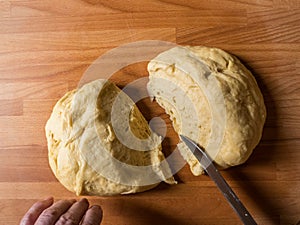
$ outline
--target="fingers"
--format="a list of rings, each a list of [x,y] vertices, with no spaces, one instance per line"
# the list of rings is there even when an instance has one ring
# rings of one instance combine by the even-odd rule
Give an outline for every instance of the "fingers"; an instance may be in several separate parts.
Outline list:
[[[66,201],[68,200],[62,200],[57,202],[53,205],[53,197],[37,202],[30,208],[21,221],[20,225],[76,225],[80,224],[85,225],[98,225],[101,223],[103,214],[100,206],[92,206],[90,209],[87,199],[81,199],[78,203],[74,200]]]
[[[102,220],[103,214],[101,207],[97,205],[95,205],[88,209],[84,217],[81,225],[98,225],[100,224]]]
[[[20,225],[33,225],[36,221],[42,212],[53,204],[53,197],[50,197],[46,199],[41,201],[36,202],[28,211],[21,220]]]
[[[89,204],[86,198],[80,200],[80,201],[73,204],[66,213],[63,214],[55,224],[56,225],[75,225],[79,224],[85,214],[88,209],[89,205]]]
[[[61,215],[65,213],[73,204],[76,201],[74,200],[60,200],[48,208],[43,211],[37,220],[35,224],[36,225],[54,225]]]

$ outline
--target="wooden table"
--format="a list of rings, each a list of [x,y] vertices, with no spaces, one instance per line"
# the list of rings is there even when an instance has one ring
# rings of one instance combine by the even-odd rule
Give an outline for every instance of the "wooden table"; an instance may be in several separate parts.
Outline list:
[[[239,57],[253,72],[263,93],[268,111],[268,115],[262,140],[249,160],[243,165],[222,172],[226,179],[242,200],[260,225],[276,224],[295,225],[300,221],[300,78],[299,70],[300,36],[300,0],[264,0],[256,1],[246,0],[200,1],[170,0],[166,1],[134,0],[123,1],[77,0],[46,0],[42,1],[18,0],[0,0],[0,225],[15,225],[30,206],[39,199],[52,195],[57,199],[77,198],[65,189],[54,177],[48,165],[44,125],[56,101],[67,91],[75,88],[83,73],[94,60],[107,51],[122,44],[143,40],[163,40],[179,44],[200,45],[219,47]],[[162,184],[154,190],[135,195],[108,197],[89,197],[90,202],[101,204],[104,211],[103,225],[163,225],[242,224],[210,179],[205,176],[193,177],[186,165],[176,176],[180,184],[172,186]],[[145,63],[121,70],[126,74],[138,74],[134,71],[144,71],[141,75],[146,76]],[[172,149],[178,140],[168,121],[170,142],[163,146]],[[148,116],[157,114],[160,109],[155,106]],[[121,76],[118,84],[126,83]]]

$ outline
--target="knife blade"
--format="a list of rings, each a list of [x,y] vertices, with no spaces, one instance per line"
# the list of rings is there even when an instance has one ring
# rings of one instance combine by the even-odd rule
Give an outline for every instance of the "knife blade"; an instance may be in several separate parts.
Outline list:
[[[193,141],[187,137],[180,135],[181,140],[185,143],[192,152],[206,172],[215,183],[219,189],[228,201],[229,202],[231,206],[238,215],[242,221],[245,225],[257,225],[257,224],[251,215],[245,207],[238,197],[233,191],[214,165],[213,162],[209,156]]]

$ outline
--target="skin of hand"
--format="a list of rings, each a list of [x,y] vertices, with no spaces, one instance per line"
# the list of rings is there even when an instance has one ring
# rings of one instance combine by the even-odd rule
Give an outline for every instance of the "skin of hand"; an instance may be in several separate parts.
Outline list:
[[[20,225],[83,225],[100,225],[102,218],[103,214],[102,210],[100,206],[96,205],[89,207],[89,202],[84,198],[78,201],[74,200],[61,200],[54,203],[53,196],[44,200],[36,202],[27,212],[21,220]]]

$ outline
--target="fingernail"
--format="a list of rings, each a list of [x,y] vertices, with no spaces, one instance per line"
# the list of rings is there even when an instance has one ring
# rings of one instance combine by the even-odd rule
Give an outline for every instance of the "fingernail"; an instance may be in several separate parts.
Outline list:
[[[81,198],[79,202],[83,202],[88,203],[88,200],[86,198],[82,198],[82,200]]]
[[[48,197],[43,200],[45,201],[51,201],[49,200],[53,201],[54,200],[53,197]]]
[[[98,210],[100,212],[102,212],[102,208],[98,205],[93,205],[91,208]]]

